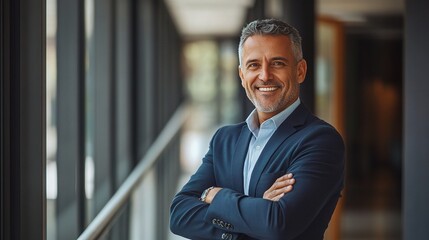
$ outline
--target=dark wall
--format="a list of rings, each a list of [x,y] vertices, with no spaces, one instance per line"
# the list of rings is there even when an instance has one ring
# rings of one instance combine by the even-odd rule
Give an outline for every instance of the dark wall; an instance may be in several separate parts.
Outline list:
[[[315,92],[314,77],[315,67],[314,63],[315,49],[315,15],[315,0],[296,1],[292,0],[288,0],[283,2],[283,14],[282,18],[287,22],[293,26],[299,31],[302,38],[302,44],[303,56],[307,63],[307,71],[305,80],[300,87],[300,98],[311,111],[315,112]]]
[[[403,239],[425,239],[429,234],[427,219],[429,215],[429,189],[426,183],[429,182],[429,176],[428,172],[429,166],[429,126],[428,122],[429,116],[428,97],[429,89],[428,72],[429,66],[427,58],[429,55],[429,34],[427,30],[429,23],[428,12],[429,6],[429,2],[425,0],[407,0],[406,5],[405,30],[405,62],[404,107],[405,114],[404,123],[404,179],[403,184],[404,188],[403,197],[403,220],[404,228]]]

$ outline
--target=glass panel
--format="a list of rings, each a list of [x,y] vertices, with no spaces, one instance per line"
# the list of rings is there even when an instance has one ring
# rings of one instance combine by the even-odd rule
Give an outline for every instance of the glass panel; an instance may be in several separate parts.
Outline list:
[[[47,207],[46,205],[47,213],[47,238],[48,240],[56,238],[56,214],[55,207],[57,195],[57,172],[56,163],[57,141],[56,116],[56,85],[57,81],[56,76],[57,76],[56,57],[56,43],[57,21],[56,0],[47,0],[46,3],[46,115],[46,158],[46,189]]]
[[[92,63],[91,61],[93,54],[92,40],[94,31],[94,0],[85,0],[85,43],[86,47],[85,54],[85,156],[86,154],[85,163],[85,194],[87,202],[86,220],[88,224],[94,217],[93,214],[94,212],[92,208],[93,206],[92,202],[94,191],[94,125],[94,97],[95,93],[93,71],[91,71]]]
[[[196,41],[187,43],[184,47],[184,59],[187,71],[185,76],[186,80],[186,90],[193,107],[192,112],[193,117],[186,123],[182,138],[182,149],[184,156],[181,160],[182,167],[186,173],[190,173],[194,172],[201,162],[201,158],[206,152],[212,128],[218,124],[219,114],[218,112],[219,106],[217,101],[219,93],[217,76],[219,68],[219,48],[216,42],[207,40],[208,41]]]
[[[219,64],[220,64],[220,98],[219,106],[220,104],[221,124],[234,123],[243,120],[241,119],[242,113],[240,107],[240,96],[239,91],[242,91],[238,74],[238,69],[237,46],[234,41],[230,40],[225,40],[220,43],[219,56],[220,60]]]
[[[317,34],[318,39],[317,44],[318,44],[316,75],[315,87],[316,95],[316,111],[317,115],[326,121],[332,123],[333,119],[333,105],[334,107],[333,98],[334,80],[336,79],[335,58],[335,46],[337,45],[335,41],[335,29],[334,29],[328,25],[322,24],[318,24],[318,36]]]

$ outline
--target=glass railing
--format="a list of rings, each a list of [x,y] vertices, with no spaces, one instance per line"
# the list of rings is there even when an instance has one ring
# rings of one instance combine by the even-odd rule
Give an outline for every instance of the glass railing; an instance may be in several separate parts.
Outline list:
[[[166,239],[168,234],[169,208],[170,202],[176,190],[176,184],[180,174],[180,162],[178,161],[180,153],[179,138],[180,132],[190,112],[188,104],[185,103],[180,106],[144,156],[125,181],[95,218],[88,226],[78,239],[82,240],[91,239],[100,239],[109,236],[113,237],[119,234],[115,229],[115,221],[121,218],[121,215],[124,211],[129,212],[129,218],[125,221],[129,221],[128,229],[125,233],[128,237],[122,235],[120,239],[155,239]],[[124,228],[116,228],[119,230]]]

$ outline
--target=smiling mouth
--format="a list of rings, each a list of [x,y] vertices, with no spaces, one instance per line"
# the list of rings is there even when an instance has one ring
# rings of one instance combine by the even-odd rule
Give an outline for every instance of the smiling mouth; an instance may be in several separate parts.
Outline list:
[[[261,87],[257,88],[259,91],[264,92],[270,92],[274,91],[278,89],[278,87]]]

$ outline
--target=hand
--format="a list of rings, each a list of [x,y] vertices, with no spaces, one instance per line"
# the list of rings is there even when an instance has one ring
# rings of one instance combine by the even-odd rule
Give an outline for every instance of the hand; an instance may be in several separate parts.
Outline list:
[[[217,193],[218,192],[223,188],[217,187],[215,187],[209,191],[205,200],[206,203],[211,204],[212,201]]]
[[[287,173],[289,174],[284,175],[276,180],[273,184],[268,190],[264,192],[263,199],[265,199],[273,201],[279,201],[281,197],[285,196],[284,195],[292,190],[292,187],[295,182],[295,180],[293,177],[292,173]]]

